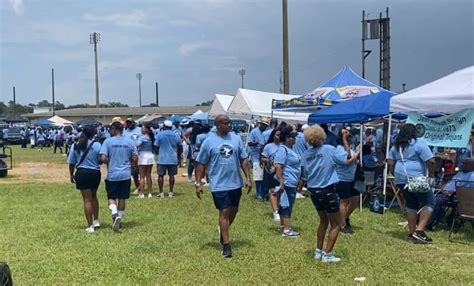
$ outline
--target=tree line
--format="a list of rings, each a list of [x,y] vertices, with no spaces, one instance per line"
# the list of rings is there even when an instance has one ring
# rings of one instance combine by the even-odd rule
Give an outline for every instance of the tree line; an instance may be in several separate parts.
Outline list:
[[[0,100],[0,113],[7,114],[11,114],[16,113],[21,114],[32,113],[35,106],[36,107],[52,107],[52,103],[51,103],[46,100],[41,100],[36,104],[30,103],[26,105],[19,104],[12,101],[10,101],[6,104]],[[93,108],[97,106],[91,105],[86,103],[82,104],[69,105],[67,106],[59,101],[55,101],[55,110],[59,110],[79,108]],[[120,107],[129,107],[129,105],[118,102],[110,102],[103,104],[98,105],[103,108]]]

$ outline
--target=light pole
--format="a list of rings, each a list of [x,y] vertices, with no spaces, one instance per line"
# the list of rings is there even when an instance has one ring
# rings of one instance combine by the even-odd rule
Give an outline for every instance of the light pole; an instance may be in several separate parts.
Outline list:
[[[287,0],[282,0],[282,4],[283,32],[283,93],[285,94],[289,94],[290,92],[289,81],[289,58],[288,35],[288,5]]]
[[[139,107],[143,106],[142,105],[141,94],[141,85],[142,73],[137,73],[136,76],[139,82]]]
[[[244,70],[246,69],[241,69],[239,70],[239,74],[241,77],[241,87],[243,90],[244,86],[244,76],[246,71]]]
[[[54,81],[54,67],[52,70],[52,108],[53,116],[55,116],[55,98]]]
[[[90,43],[94,45],[95,61],[95,78],[96,98],[96,108],[99,108],[99,89],[98,70],[97,50],[97,45],[101,38],[100,33],[95,32],[90,34]]]

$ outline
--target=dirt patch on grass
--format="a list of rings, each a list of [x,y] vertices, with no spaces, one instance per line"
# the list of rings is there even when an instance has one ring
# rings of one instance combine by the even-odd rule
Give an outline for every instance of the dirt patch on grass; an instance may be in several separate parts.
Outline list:
[[[10,184],[47,183],[69,183],[69,174],[68,165],[51,162],[23,162],[21,163],[17,163],[13,169],[8,171],[8,176],[4,178],[0,178],[0,185]],[[176,178],[176,182],[187,182],[187,168],[179,168]],[[105,165],[101,169],[103,179],[105,179],[107,173]],[[156,165],[153,170],[154,189],[156,186]],[[168,180],[165,175],[165,186]]]

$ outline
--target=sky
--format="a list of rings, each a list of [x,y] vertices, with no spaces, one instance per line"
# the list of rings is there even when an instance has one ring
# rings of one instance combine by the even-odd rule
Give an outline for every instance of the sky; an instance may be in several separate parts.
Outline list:
[[[37,103],[45,99],[51,102],[51,68],[55,70],[55,99],[67,105],[84,103],[95,104],[94,53],[89,40],[89,33],[97,32],[101,34],[98,51],[100,102],[121,102],[133,106],[139,106],[137,73],[142,73],[142,105],[155,102],[155,82],[159,82],[159,100],[161,106],[189,106],[213,99],[215,94],[234,94],[241,85],[240,69],[245,69],[244,88],[279,93],[282,64],[282,0],[23,0],[0,0],[0,101],[7,102],[13,99],[12,87],[15,85],[17,104]],[[391,90],[400,92],[403,83],[411,89],[434,80],[457,70],[474,64],[474,0],[345,0],[288,0],[290,94],[303,95],[326,81],[346,65],[361,74],[361,25],[362,9],[368,13],[368,18],[377,18],[388,6],[391,19]],[[366,79],[378,84],[378,40],[367,41],[366,48],[373,50],[366,63]]]

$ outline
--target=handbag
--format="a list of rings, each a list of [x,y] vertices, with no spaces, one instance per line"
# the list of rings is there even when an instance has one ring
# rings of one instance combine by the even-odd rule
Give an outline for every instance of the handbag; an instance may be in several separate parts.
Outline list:
[[[425,193],[431,191],[431,187],[429,177],[425,176],[409,176],[406,169],[404,162],[403,153],[401,148],[400,146],[399,151],[402,161],[403,168],[405,173],[407,177],[407,185],[404,187],[407,188],[409,192],[417,193]]]
[[[370,211],[378,214],[382,214],[384,213],[385,205],[385,197],[383,194],[379,193],[374,193],[370,195],[369,204]]]

